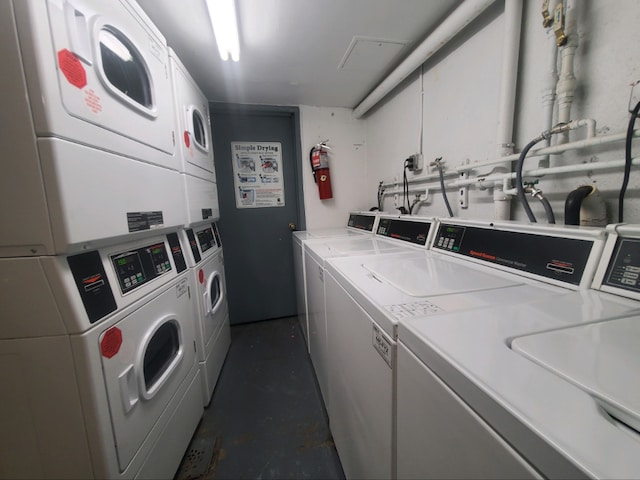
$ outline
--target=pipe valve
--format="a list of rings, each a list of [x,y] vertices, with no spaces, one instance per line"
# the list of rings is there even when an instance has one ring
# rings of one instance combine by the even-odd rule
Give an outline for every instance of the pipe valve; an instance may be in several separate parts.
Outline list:
[[[564,31],[564,22],[563,7],[561,2],[555,8],[554,12],[553,25],[553,29],[556,36],[556,43],[558,47],[562,46],[566,44],[568,39]]]
[[[550,13],[549,8],[549,0],[543,0],[542,5],[543,27],[547,28],[553,25],[553,19]]]

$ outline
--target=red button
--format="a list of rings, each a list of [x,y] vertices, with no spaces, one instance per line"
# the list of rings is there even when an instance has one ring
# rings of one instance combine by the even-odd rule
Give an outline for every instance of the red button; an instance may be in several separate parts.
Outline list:
[[[116,327],[113,327],[105,332],[102,339],[100,343],[101,351],[102,355],[107,358],[111,358],[117,354],[122,344],[122,333],[120,329]]]
[[[69,83],[80,89],[87,85],[87,79],[84,67],[76,55],[66,49],[58,51],[58,63],[61,71]]]

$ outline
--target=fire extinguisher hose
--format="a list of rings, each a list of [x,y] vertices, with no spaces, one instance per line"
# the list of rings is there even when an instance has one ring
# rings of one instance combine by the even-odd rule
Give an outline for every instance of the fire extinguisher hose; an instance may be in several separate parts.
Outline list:
[[[316,172],[314,168],[313,167],[313,153],[316,148],[315,146],[310,150],[309,157],[310,163],[313,176],[314,180],[314,183],[317,183]]]

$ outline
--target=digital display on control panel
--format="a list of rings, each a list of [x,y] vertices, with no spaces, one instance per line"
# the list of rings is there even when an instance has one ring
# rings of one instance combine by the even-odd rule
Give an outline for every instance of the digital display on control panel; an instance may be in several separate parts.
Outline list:
[[[211,227],[196,232],[200,246],[201,250],[203,253],[216,246],[215,238]]]
[[[634,239],[618,238],[605,278],[606,285],[636,292],[640,292],[640,240]]]
[[[357,214],[350,214],[348,226],[351,227],[372,232],[375,221],[375,215]]]
[[[460,249],[466,228],[461,226],[441,225],[433,247],[442,248],[440,249],[449,250],[457,253]]]
[[[123,294],[128,292],[163,274],[172,269],[164,242],[110,256]]]
[[[550,235],[508,231],[497,229],[441,224],[433,244],[434,248],[474,258],[486,262],[527,272],[579,286],[593,245],[592,241],[549,236]]]
[[[381,218],[379,222],[376,234],[405,241],[411,243],[424,246],[426,243],[431,224],[427,222],[408,221],[396,219]]]

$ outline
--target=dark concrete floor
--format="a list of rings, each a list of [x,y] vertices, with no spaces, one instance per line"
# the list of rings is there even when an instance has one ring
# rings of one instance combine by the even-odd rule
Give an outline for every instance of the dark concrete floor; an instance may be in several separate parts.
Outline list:
[[[295,316],[281,319],[231,326],[232,343],[211,401],[192,440],[192,454],[196,445],[209,445],[204,473],[194,476],[185,468],[186,460],[175,477],[181,480],[189,478],[210,479],[242,478],[269,479],[343,479],[344,475],[331,435],[320,393],[299,324]]]

